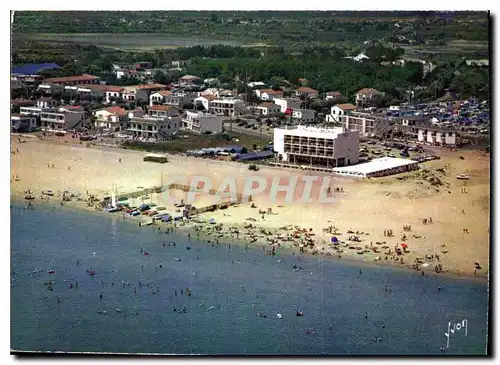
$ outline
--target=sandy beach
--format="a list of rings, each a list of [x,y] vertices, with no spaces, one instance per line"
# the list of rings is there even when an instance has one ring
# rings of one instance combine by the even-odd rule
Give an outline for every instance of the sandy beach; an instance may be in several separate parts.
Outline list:
[[[311,253],[353,259],[412,268],[417,257],[425,263],[419,269],[427,274],[434,273],[434,266],[441,263],[444,273],[465,276],[487,277],[489,268],[490,156],[480,151],[458,151],[438,150],[442,159],[424,163],[420,171],[377,179],[359,180],[336,178],[331,181],[333,203],[302,203],[297,201],[302,192],[303,184],[297,189],[291,203],[284,203],[284,192],[276,202],[269,202],[269,189],[253,197],[254,208],[247,202],[222,210],[202,214],[199,218],[205,220],[212,218],[224,227],[219,237],[237,237],[229,234],[228,229],[239,230],[238,238],[250,239],[255,244],[268,245],[270,249],[278,244],[299,251],[297,240],[287,241],[285,235],[295,235],[296,226],[308,231],[299,235],[313,241],[315,245],[304,249]],[[87,147],[77,144],[42,141],[35,138],[21,138],[27,142],[19,143],[18,136],[13,136],[11,150],[18,153],[11,154],[11,195],[22,199],[30,189],[35,197],[34,204],[39,204],[42,190],[51,189],[54,193],[51,202],[59,203],[64,190],[103,197],[113,190],[120,194],[160,185],[173,176],[187,176],[203,175],[210,178],[216,186],[229,177],[235,177],[240,193],[247,175],[258,175],[269,181],[279,177],[283,185],[290,176],[304,177],[302,171],[263,167],[257,172],[248,171],[248,165],[238,163],[172,155],[166,165],[142,161],[146,153],[120,149]],[[153,194],[129,201],[132,206],[146,201],[166,206],[170,214],[175,208],[165,198],[165,194]],[[426,169],[439,177],[443,185],[435,187],[420,178]],[[192,204],[199,206],[213,204],[214,196],[202,195]],[[394,254],[394,247],[404,241],[402,235],[406,235],[404,240],[409,250],[399,257]],[[207,231],[207,225],[193,223],[183,227],[192,232],[195,224],[208,235],[216,235]],[[175,202],[186,198],[185,193],[179,190],[169,193]],[[457,180],[455,175],[466,172],[471,180]],[[74,201],[69,205],[89,209],[86,203]],[[317,196],[320,183],[314,183],[311,196]],[[342,244],[335,246],[331,243],[332,236],[338,237]],[[350,236],[357,236],[360,242],[348,241]],[[432,223],[423,224],[423,218],[432,219]],[[383,235],[387,230],[392,230],[393,236]],[[475,262],[480,263],[481,269],[475,270]],[[404,231],[405,226],[411,225],[411,231]],[[330,233],[331,226],[336,228],[336,233]],[[336,192],[335,187],[342,187],[342,192]],[[271,242],[278,234],[281,239]],[[273,214],[266,214],[269,207]],[[254,228],[246,229],[250,223]]]

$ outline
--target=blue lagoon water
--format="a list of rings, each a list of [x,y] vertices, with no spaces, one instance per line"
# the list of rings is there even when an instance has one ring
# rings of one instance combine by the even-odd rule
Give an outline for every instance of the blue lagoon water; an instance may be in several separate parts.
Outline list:
[[[138,227],[116,215],[108,216],[38,205],[36,211],[25,211],[22,206],[14,204],[11,210],[11,349],[33,351],[196,354],[294,354],[305,355],[326,354],[484,354],[487,348],[488,284],[433,276],[422,276],[416,273],[382,267],[364,266],[360,275],[359,265],[329,258],[301,256],[278,252],[278,256],[266,256],[261,248],[222,245],[212,246],[175,233],[167,235],[149,227]],[[439,349],[445,342],[449,324],[464,321],[468,322],[467,337],[463,329],[450,334],[449,349],[444,353]],[[53,279],[53,291],[49,291],[44,283]],[[176,247],[162,246],[167,241],[176,241]],[[88,268],[96,270],[96,276],[87,275]],[[78,282],[78,287],[69,288],[69,281]],[[267,318],[257,317],[257,312],[266,312]],[[304,268],[296,273],[293,269],[294,264]],[[296,310],[302,310],[305,316],[297,317]],[[385,291],[386,285],[392,287],[392,294]],[[141,247],[148,252],[147,256],[141,255]],[[185,295],[187,286],[192,296]],[[173,309],[186,309],[186,314]],[[43,271],[31,275],[38,268]],[[108,314],[97,314],[104,309]]]

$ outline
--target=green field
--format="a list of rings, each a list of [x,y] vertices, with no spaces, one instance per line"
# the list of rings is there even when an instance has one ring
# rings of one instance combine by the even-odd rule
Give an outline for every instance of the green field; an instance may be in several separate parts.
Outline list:
[[[243,42],[220,39],[215,37],[211,38],[203,38],[195,36],[184,37],[165,34],[139,33],[114,34],[108,33],[67,34],[59,33],[43,33],[39,34],[15,34],[11,37],[15,45],[16,41],[32,40],[54,42],[63,42],[93,45],[102,47],[132,51],[136,51],[156,49],[164,49],[182,47],[190,47],[198,45],[207,46],[219,44],[235,46],[251,46],[251,44],[243,44]]]

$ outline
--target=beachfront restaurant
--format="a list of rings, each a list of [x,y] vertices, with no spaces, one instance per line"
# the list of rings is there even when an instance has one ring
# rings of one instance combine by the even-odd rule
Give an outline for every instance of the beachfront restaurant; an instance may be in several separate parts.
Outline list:
[[[333,172],[338,175],[354,177],[379,177],[402,173],[412,171],[418,169],[418,162],[410,160],[398,158],[384,157],[382,158],[374,159],[369,162],[344,167],[334,168]]]

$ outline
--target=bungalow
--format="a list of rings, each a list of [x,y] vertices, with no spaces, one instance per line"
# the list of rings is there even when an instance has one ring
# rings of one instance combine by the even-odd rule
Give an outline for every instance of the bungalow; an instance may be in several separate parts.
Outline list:
[[[11,114],[11,130],[14,132],[31,132],[37,129],[37,119],[35,116],[18,114]]]
[[[180,86],[183,87],[196,86],[202,83],[202,79],[199,77],[191,75],[185,75],[180,78],[179,81]]]
[[[100,78],[96,76],[85,74],[77,76],[61,77],[49,78],[44,81],[46,83],[51,83],[65,85],[69,85],[92,84],[98,84]]]
[[[297,89],[295,95],[298,97],[302,97],[317,98],[319,93],[318,91],[309,87],[302,86]]]
[[[326,116],[326,122],[338,122],[340,121],[340,117],[349,114],[351,111],[356,110],[356,106],[352,104],[348,103],[349,104],[340,104],[336,105],[331,108],[331,112],[330,114]]]
[[[257,108],[261,115],[268,116],[274,116],[279,114],[281,109],[282,108],[278,105],[274,103],[269,102],[265,102],[260,104]]]
[[[164,118],[168,118],[177,117],[181,116],[178,110],[171,106],[163,105],[154,105],[149,108],[148,113],[147,113],[149,117]]]
[[[149,98],[149,105],[152,106],[156,104],[162,104],[165,102],[165,98],[170,96],[174,94],[169,90],[161,90],[163,91],[159,91],[152,93],[151,94]]]
[[[360,106],[365,104],[370,101],[373,97],[378,96],[382,96],[386,95],[384,93],[372,88],[363,88],[356,93],[356,105]]]
[[[118,106],[114,106],[96,111],[94,114],[95,118],[94,125],[97,128],[105,128],[110,129],[114,131],[123,130],[126,126],[129,119],[128,114],[126,110]]]
[[[257,97],[264,101],[272,101],[276,98],[283,98],[283,92],[280,90],[277,91],[272,89],[259,89],[261,90],[256,90],[254,91]]]

